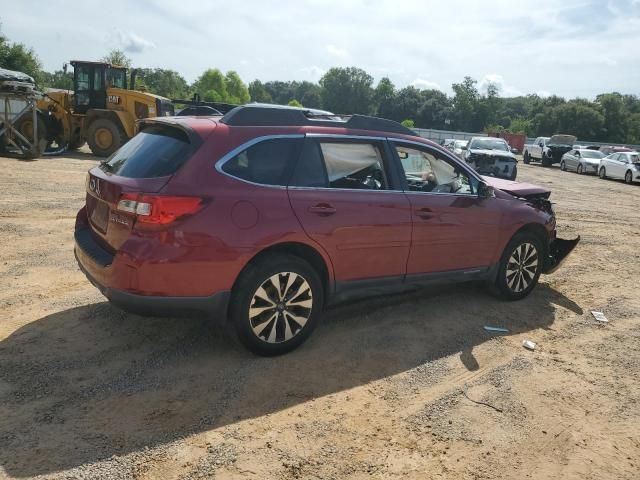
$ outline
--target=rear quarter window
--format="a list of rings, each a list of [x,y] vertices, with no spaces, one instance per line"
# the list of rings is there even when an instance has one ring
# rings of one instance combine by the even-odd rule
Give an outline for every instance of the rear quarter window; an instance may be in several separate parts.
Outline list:
[[[291,176],[295,161],[297,157],[302,139],[284,138],[261,141],[247,148],[224,163],[221,168],[223,172],[236,178],[263,185],[286,186]]]
[[[100,168],[105,172],[129,178],[150,178],[174,175],[191,156],[193,152],[193,147],[186,133],[179,128],[161,125],[153,125],[147,127],[139,133],[101,164]]]

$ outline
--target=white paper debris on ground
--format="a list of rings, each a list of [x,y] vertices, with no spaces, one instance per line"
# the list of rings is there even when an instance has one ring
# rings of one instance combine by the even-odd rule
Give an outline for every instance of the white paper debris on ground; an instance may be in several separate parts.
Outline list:
[[[508,333],[509,331],[508,329],[500,327],[487,326],[483,326],[484,330],[491,332],[503,332]]]
[[[523,347],[533,351],[534,350],[535,350],[537,344],[534,342],[530,340],[524,340],[523,343]]]
[[[609,321],[605,315],[604,316],[603,312],[597,311],[591,311],[591,313],[596,320],[602,322],[607,322]]]

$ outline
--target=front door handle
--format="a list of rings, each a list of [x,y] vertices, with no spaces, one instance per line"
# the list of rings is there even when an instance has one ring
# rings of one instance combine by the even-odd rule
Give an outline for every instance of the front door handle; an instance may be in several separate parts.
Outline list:
[[[315,213],[319,215],[327,216],[336,213],[336,209],[331,205],[327,203],[319,203],[309,207],[308,212]]]
[[[415,212],[416,215],[425,220],[433,218],[436,216],[433,211],[429,208],[425,207],[426,208],[417,209]]]

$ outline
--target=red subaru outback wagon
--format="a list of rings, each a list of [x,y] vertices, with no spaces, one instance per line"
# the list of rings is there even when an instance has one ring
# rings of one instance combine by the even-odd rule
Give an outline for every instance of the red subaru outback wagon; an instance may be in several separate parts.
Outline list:
[[[324,307],[343,293],[386,285],[431,283],[435,280],[483,280],[502,297],[515,300],[530,294],[541,273],[552,273],[580,240],[557,240],[555,218],[547,190],[532,185],[482,177],[446,150],[393,121],[364,116],[338,116],[318,111],[261,105],[244,105],[218,117],[182,117],[145,120],[140,125],[140,133],[87,175],[85,206],[78,212],[75,229],[75,255],[84,274],[110,301],[126,310],[142,314],[179,315],[201,311],[226,319],[245,347],[260,355],[282,354],[300,345],[314,329]]]

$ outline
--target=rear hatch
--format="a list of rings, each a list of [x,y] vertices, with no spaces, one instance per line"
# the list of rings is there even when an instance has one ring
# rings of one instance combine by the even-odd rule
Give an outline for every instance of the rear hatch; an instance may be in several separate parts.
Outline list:
[[[127,239],[137,220],[136,212],[126,206],[134,204],[136,200],[145,194],[153,194],[159,192],[171,178],[190,158],[197,147],[194,143],[195,138],[184,129],[177,125],[157,123],[142,125],[139,133],[110,157],[89,172],[86,185],[86,208],[89,226],[96,239],[107,248],[115,252]]]
[[[547,143],[548,146],[554,146],[552,145],[572,147],[575,143],[578,138],[572,135],[558,134],[557,135],[553,135]]]

